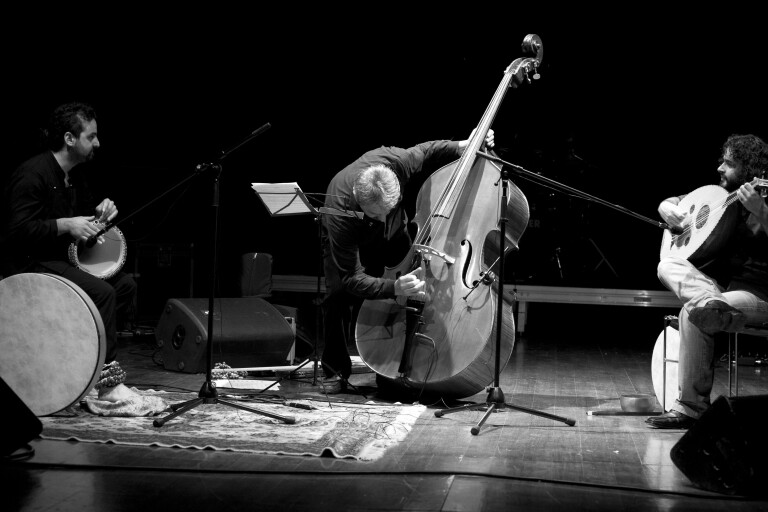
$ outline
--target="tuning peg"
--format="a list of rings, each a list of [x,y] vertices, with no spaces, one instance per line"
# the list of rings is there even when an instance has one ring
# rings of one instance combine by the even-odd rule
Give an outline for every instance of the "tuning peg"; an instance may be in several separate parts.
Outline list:
[[[540,77],[540,76],[538,72],[538,68],[535,64],[534,66],[534,71],[533,78],[534,80],[538,80]]]

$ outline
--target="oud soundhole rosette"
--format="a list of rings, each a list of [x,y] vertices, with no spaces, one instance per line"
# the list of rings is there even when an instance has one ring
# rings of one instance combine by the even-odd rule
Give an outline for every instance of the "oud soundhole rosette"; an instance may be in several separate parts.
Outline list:
[[[708,205],[704,205],[699,212],[696,217],[696,221],[695,225],[697,229],[701,229],[707,222],[710,213],[710,209]]]

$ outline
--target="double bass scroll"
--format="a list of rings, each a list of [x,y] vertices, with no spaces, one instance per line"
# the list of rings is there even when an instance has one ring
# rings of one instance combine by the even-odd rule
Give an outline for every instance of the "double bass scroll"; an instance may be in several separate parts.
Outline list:
[[[417,306],[405,298],[364,301],[359,312],[355,332],[358,351],[364,362],[379,375],[400,385],[457,398],[470,396],[480,391],[494,380],[496,350],[497,308],[502,308],[500,360],[506,365],[512,352],[515,332],[511,298],[504,297],[498,305],[497,282],[483,277],[493,275],[493,266],[501,259],[499,218],[501,205],[500,166],[478,155],[506,92],[537,77],[543,54],[543,46],[538,35],[527,35],[521,47],[526,56],[514,60],[506,69],[502,80],[460,158],[435,172],[426,180],[418,194],[414,219],[418,231],[409,252],[399,265],[385,270],[384,277],[392,280],[421,266],[425,289],[422,303]],[[516,248],[529,219],[528,200],[514,184],[509,184],[504,251]]]

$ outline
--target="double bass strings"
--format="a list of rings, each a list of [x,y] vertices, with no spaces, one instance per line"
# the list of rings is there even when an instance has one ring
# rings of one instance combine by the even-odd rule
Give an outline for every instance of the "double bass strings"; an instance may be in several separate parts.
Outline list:
[[[462,175],[468,174],[476,160],[478,152],[482,146],[486,134],[495,114],[514,75],[510,68],[505,73],[505,77],[498,86],[477,127],[474,136],[461,156],[447,187],[442,193],[425,224],[424,228],[417,238],[418,244],[423,244],[429,236],[433,236],[431,227],[433,220],[448,202],[449,197],[453,200],[451,204],[451,211],[455,207],[456,201],[463,191],[467,181],[463,179],[460,186],[456,187]],[[436,222],[435,232],[439,232],[440,227],[448,216],[440,215],[440,220]]]
[[[477,156],[483,137],[477,136],[470,144],[459,160],[454,171],[436,204],[431,211],[424,228],[417,237],[417,243],[424,245],[430,237],[434,238],[441,228],[444,222],[452,215],[459,198],[466,188],[467,180],[459,181],[462,175],[469,173],[477,160],[470,160],[469,155]],[[480,277],[492,270],[501,258],[497,257],[494,262],[480,272]],[[496,202],[497,218],[500,214],[500,206],[501,198]],[[445,213],[446,205],[450,205],[451,215]],[[502,187],[499,187],[499,194],[501,194]],[[457,188],[456,183],[461,183]]]
[[[451,212],[455,207],[456,201],[464,190],[467,180],[460,178],[471,170],[483,141],[483,135],[488,130],[477,130],[474,137],[459,159],[455,169],[449,181],[429,215],[429,219],[425,223],[424,228],[417,238],[418,243],[423,244],[429,236],[434,237],[434,233],[438,233],[442,225],[449,216],[445,213],[446,205],[450,205]],[[482,120],[479,126],[484,126]],[[475,158],[469,159],[472,154]],[[432,230],[432,224],[436,225]],[[458,187],[456,183],[461,183]],[[440,220],[434,221],[435,218]]]
[[[424,227],[416,238],[418,245],[426,245],[426,241],[431,238],[433,241],[448,218],[454,216],[456,206],[467,185],[467,176],[476,162],[480,150],[495,115],[505,95],[518,71],[514,66],[510,65],[501,81],[475,130],[474,134],[459,160],[454,171],[451,176],[445,189],[441,192],[440,197],[431,211]],[[499,260],[501,255],[492,266],[482,271],[481,276],[490,270]],[[500,201],[497,201],[497,218],[500,213]],[[450,215],[445,211],[450,206]],[[506,232],[500,235],[505,236]],[[499,187],[500,192],[503,187]]]
[[[424,244],[429,236],[434,237],[434,233],[439,232],[441,226],[447,217],[447,215],[442,215],[437,212],[443,210],[451,197],[456,197],[456,184],[466,165],[466,159],[467,151],[461,156],[457,165],[447,185],[440,195],[440,197],[431,211],[423,229],[417,238],[418,244]],[[461,192],[463,185],[459,189],[459,193]],[[434,222],[435,217],[440,219]],[[435,224],[434,230],[431,226]]]

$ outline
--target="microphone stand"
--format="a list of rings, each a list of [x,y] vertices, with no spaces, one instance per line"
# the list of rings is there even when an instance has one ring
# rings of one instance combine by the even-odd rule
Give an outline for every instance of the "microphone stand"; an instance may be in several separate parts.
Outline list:
[[[107,232],[113,227],[121,223],[126,221],[178,188],[189,181],[195,178],[210,168],[213,164],[201,164],[196,167],[195,172],[179,182],[164,192],[132,212],[118,221],[109,221],[95,234],[89,237],[85,243],[86,247],[90,248],[96,243],[98,238]],[[260,135],[272,126],[269,122],[262,126],[253,132],[240,143],[228,151],[223,153],[217,161],[223,160],[227,155]]]
[[[495,156],[478,150],[477,154],[491,161],[508,167],[525,179],[536,182],[540,182],[556,189],[570,193],[578,197],[595,202],[650,223],[662,229],[670,229],[669,225],[639,214],[619,205],[614,204],[558,182],[528,170],[522,167],[505,161]]]
[[[218,213],[219,209],[219,181],[222,169],[220,162],[234,151],[267,130],[272,125],[268,123],[253,132],[239,144],[227,151],[223,152],[214,163],[207,163],[198,165],[192,177],[203,175],[207,171],[213,172],[213,220],[212,243],[211,285],[208,308],[206,381],[202,385],[197,398],[170,406],[172,412],[163,418],[158,418],[153,421],[154,427],[161,427],[168,421],[202,404],[221,404],[238,409],[263,415],[290,424],[295,423],[295,418],[291,416],[283,416],[259,409],[245,406],[231,401],[223,400],[218,397],[218,392],[212,378],[213,354],[213,327],[215,291],[217,280]]]
[[[495,373],[494,386],[488,388],[488,396],[485,403],[465,405],[436,411],[434,416],[438,417],[458,411],[485,409],[485,413],[476,426],[472,427],[471,434],[477,435],[481,427],[494,410],[501,409],[506,407],[547,418],[563,422],[570,426],[575,425],[575,420],[505,403],[504,395],[499,385],[500,363],[500,347],[502,320],[502,309],[504,273],[507,196],[507,184],[508,174],[505,167],[509,167],[524,178],[543,183],[558,190],[563,190],[585,199],[601,204],[650,223],[664,229],[671,228],[667,224],[638,214],[618,205],[613,204],[553,180],[534,173],[514,164],[505,161],[495,156],[478,150],[478,155],[501,165],[502,197],[500,213],[500,248],[498,285],[498,301],[496,335]]]
[[[481,428],[492,412],[506,408],[512,409],[554,420],[563,422],[570,426],[575,425],[575,420],[516,405],[506,403],[503,391],[500,386],[501,363],[500,359],[502,328],[503,324],[504,262],[507,215],[507,182],[508,178],[507,171],[502,167],[501,174],[502,196],[499,223],[500,227],[499,268],[499,273],[496,278],[497,284],[497,307],[495,353],[495,367],[493,387],[488,387],[488,395],[485,403],[472,404],[435,411],[435,417],[441,417],[446,414],[467,410],[485,409],[485,413],[481,419],[471,430],[472,435],[477,435]]]

